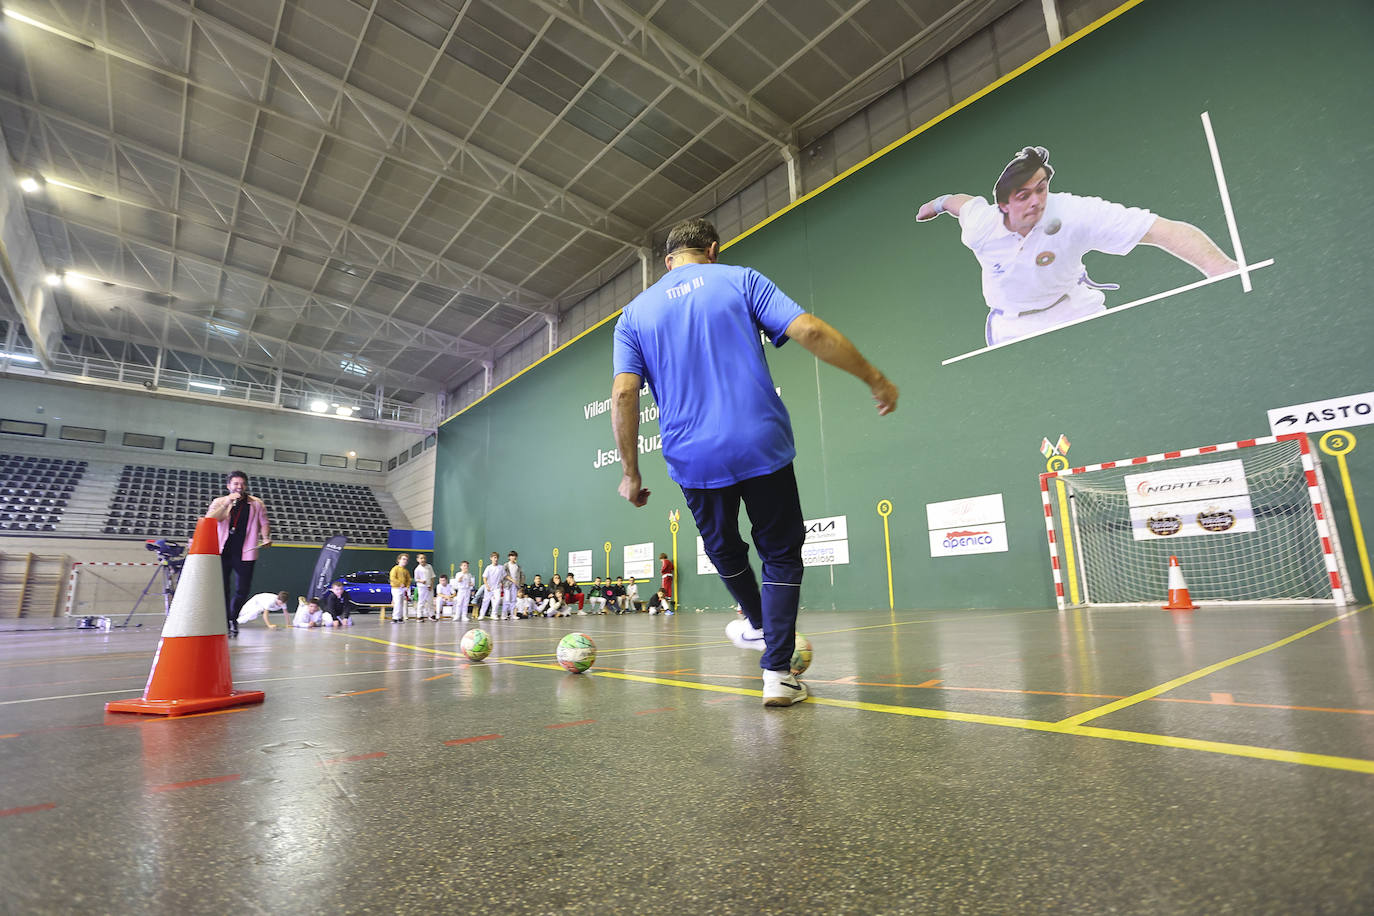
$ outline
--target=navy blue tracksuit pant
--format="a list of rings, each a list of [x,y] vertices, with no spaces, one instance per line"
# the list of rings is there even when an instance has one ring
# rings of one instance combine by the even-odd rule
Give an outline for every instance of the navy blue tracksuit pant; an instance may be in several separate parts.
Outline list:
[[[764,630],[766,647],[760,665],[765,670],[788,671],[793,653],[803,567],[802,557],[805,529],[793,467],[790,463],[778,471],[721,488],[709,489],[681,488],[703,539],[704,550],[751,625]],[[752,525],[751,536],[761,560],[763,581],[761,589],[748,560],[748,546],[740,536],[738,521],[741,500]]]

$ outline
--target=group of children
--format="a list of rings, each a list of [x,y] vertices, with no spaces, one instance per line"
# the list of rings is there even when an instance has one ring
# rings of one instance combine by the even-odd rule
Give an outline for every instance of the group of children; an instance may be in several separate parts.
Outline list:
[[[343,582],[334,582],[326,593],[318,598],[300,597],[294,616],[288,617],[288,607],[289,595],[286,591],[258,594],[246,601],[237,618],[238,624],[243,625],[261,616],[269,630],[278,627],[271,620],[272,611],[281,611],[283,620],[282,626],[302,628],[353,626],[351,615],[359,607],[344,594]]]
[[[605,582],[599,577],[584,591],[571,572],[564,579],[555,573],[547,586],[537,573],[528,585],[516,551],[512,550],[503,565],[497,552],[490,553],[490,563],[482,572],[480,586],[470,570],[468,561],[462,561],[458,572],[452,577],[441,575],[436,579],[425,555],[418,555],[414,576],[408,569],[409,556],[401,553],[389,575],[393,599],[391,621],[399,623],[408,619],[437,620],[446,617],[464,622],[475,607],[477,619],[521,619],[578,615],[637,612],[646,608],[650,614],[672,615],[671,572],[665,574],[662,587],[646,602],[641,599],[637,581],[620,577]],[[671,571],[671,563],[663,553],[659,558]],[[415,585],[415,600],[411,602],[410,585]]]
[[[392,599],[391,621],[399,623],[408,619],[429,620],[508,619],[636,613],[645,610],[651,615],[673,616],[672,591],[672,562],[661,553],[662,586],[644,602],[636,578],[605,580],[598,576],[584,591],[571,572],[561,578],[556,572],[547,586],[537,573],[528,585],[514,549],[502,565],[498,552],[492,552],[479,586],[464,560],[455,576],[436,575],[425,554],[418,554],[413,575],[409,569],[409,555],[400,553],[389,576]],[[270,630],[278,627],[271,620],[272,611],[282,612],[283,626],[302,628],[353,626],[351,614],[359,608],[345,593],[341,580],[317,599],[301,596],[294,616],[288,617],[288,592],[256,594],[245,603],[236,621],[241,625],[261,617]],[[410,598],[413,584],[416,597]]]

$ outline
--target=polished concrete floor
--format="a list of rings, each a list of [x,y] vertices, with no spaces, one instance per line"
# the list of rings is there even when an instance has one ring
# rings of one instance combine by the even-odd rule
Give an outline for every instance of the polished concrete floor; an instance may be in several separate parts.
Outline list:
[[[809,702],[780,711],[761,706],[756,656],[723,640],[724,613],[493,622],[494,657],[476,665],[456,656],[460,625],[389,624],[369,615],[348,631],[273,630],[249,625],[231,649],[237,685],[267,691],[264,705],[177,719],[104,714],[104,701],[140,694],[158,637],[154,630],[0,632],[0,911],[8,913],[570,913],[627,914],[1374,913],[1374,620],[1369,609],[1252,608],[1213,610],[803,612],[802,627],[816,645]],[[550,667],[559,636],[576,628],[593,636],[601,654],[588,676]]]

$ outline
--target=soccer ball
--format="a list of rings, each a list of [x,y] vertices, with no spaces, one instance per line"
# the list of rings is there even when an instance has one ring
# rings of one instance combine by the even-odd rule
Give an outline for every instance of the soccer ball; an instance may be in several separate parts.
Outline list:
[[[490,635],[485,631],[479,628],[474,628],[467,631],[463,636],[460,643],[460,650],[464,656],[473,661],[480,661],[488,657],[493,648],[493,642]]]
[[[813,656],[813,648],[811,643],[804,635],[797,633],[795,637],[794,650],[790,665],[792,675],[800,675],[810,666]]]
[[[595,661],[596,649],[594,641],[584,633],[575,632],[563,636],[557,648],[557,660],[560,666],[572,673],[582,673],[589,669]]]

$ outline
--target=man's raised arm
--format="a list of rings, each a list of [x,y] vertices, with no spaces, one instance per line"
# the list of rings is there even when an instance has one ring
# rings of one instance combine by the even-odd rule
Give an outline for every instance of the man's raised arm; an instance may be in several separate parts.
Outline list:
[[[1237,269],[1237,263],[1223,252],[1203,231],[1188,223],[1157,217],[1154,223],[1142,238],[1141,243],[1158,247],[1197,269],[1209,277]]]

